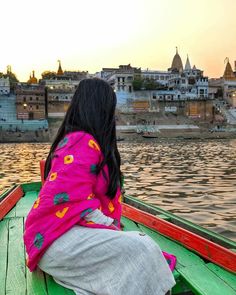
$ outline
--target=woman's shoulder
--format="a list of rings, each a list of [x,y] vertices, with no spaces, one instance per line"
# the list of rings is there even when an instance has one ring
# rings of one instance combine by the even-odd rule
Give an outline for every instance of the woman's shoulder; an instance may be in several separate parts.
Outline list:
[[[68,148],[79,145],[80,146],[86,147],[93,149],[97,151],[101,151],[100,145],[99,144],[96,140],[93,135],[84,131],[74,131],[65,135],[64,137],[59,143],[57,147],[57,150],[63,148],[63,147]]]

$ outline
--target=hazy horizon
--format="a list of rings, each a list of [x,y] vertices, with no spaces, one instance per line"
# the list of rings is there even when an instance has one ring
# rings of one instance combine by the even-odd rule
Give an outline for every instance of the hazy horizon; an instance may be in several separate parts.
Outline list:
[[[177,46],[184,65],[188,53],[191,65],[204,70],[204,74],[210,77],[222,77],[225,68],[224,59],[229,57],[233,70],[236,57],[236,20],[235,16],[236,6],[236,0],[120,0],[119,2],[111,0],[90,1],[72,0],[65,1],[45,0],[34,2],[27,0],[10,0],[1,3],[1,19],[2,17],[0,60],[0,72],[6,72],[7,65],[11,65],[13,71],[21,82],[28,80],[29,75],[34,69],[37,78],[41,78],[41,73],[46,70],[56,71],[58,66],[57,60],[61,59],[63,70],[88,70],[91,74],[99,71],[104,67],[117,67],[121,64],[127,64],[144,69],[165,70],[170,67]]]

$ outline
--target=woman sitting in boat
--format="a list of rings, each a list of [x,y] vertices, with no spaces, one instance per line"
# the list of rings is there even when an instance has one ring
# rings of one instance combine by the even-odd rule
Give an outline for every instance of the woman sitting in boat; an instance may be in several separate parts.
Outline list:
[[[81,81],[74,95],[63,122],[53,143],[46,161],[45,170],[45,182],[34,205],[28,215],[25,226],[24,240],[28,256],[27,265],[32,272],[37,266],[48,274],[52,275],[56,282],[72,290],[79,295],[90,295],[94,294],[109,295],[162,295],[172,288],[175,283],[173,276],[159,247],[151,238],[138,232],[122,232],[120,227],[121,209],[121,183],[120,156],[117,148],[115,119],[116,96],[111,86],[101,79],[86,79]]]

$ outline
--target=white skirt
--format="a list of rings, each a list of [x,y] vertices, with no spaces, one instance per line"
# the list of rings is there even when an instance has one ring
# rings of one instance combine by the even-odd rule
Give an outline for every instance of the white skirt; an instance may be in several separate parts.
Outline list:
[[[45,272],[53,276],[54,280],[63,286],[73,290],[78,295],[163,295],[175,285],[175,280],[164,257],[159,247],[149,236],[139,232],[126,232],[103,229],[97,229],[78,226],[76,225],[70,230],[55,241],[48,249],[40,261],[39,266]]]

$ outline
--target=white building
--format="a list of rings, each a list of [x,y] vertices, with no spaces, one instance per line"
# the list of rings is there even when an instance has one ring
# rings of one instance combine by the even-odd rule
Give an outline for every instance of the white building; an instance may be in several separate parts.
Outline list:
[[[133,67],[129,64],[127,65],[120,65],[119,68],[103,68],[102,71],[95,74],[96,77],[103,79],[109,82],[113,87],[116,92],[126,92],[130,93],[133,92],[133,81],[135,77],[140,76],[141,72],[140,68]]]
[[[204,99],[208,98],[208,77],[203,77],[203,71],[197,69],[195,65],[192,68],[188,56],[186,62],[184,69],[181,58],[177,50],[174,57],[170,68],[166,71],[154,71],[146,70],[142,71],[142,77],[146,79],[152,79],[157,83],[161,85],[166,86],[166,95],[169,91],[173,91],[174,94],[171,96],[173,100],[177,100],[200,99]],[[163,95],[160,96],[163,97]]]
[[[4,76],[0,77],[0,95],[8,95],[10,92],[10,82],[9,77],[5,77]]]

